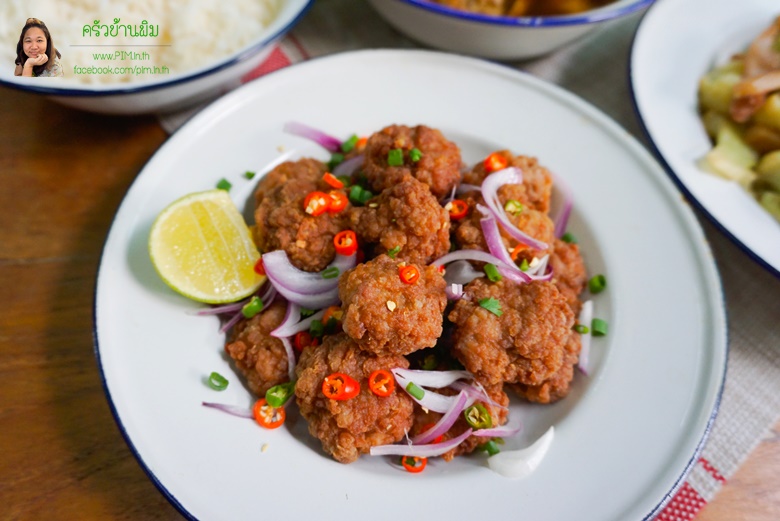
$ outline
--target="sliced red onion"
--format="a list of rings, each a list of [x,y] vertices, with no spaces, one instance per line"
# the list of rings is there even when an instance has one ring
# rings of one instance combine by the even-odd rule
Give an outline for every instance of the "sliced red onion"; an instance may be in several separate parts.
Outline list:
[[[487,461],[488,467],[492,470],[503,476],[511,478],[522,478],[527,476],[534,472],[545,456],[554,438],[554,428],[551,426],[546,433],[530,446],[524,449],[508,451],[502,451],[488,458]]]
[[[449,301],[450,300],[459,300],[463,295],[463,284],[450,284],[445,287],[445,293]]]
[[[364,155],[360,154],[352,157],[340,163],[333,169],[332,174],[336,176],[352,176],[355,171],[359,169],[362,165],[364,161]]]
[[[559,238],[565,233],[568,222],[573,206],[573,200],[571,191],[568,185],[558,176],[553,175],[554,182],[563,198],[560,210],[554,219],[555,226],[554,229],[554,235]]]
[[[338,152],[341,148],[341,140],[327,134],[319,130],[299,122],[290,121],[284,124],[283,130],[288,133],[314,141],[321,146],[331,152]]]
[[[279,339],[282,341],[287,356],[288,364],[288,373],[289,381],[295,381],[295,374],[296,360],[292,345],[288,337],[283,337]]]
[[[478,429],[473,432],[473,436],[484,437],[511,437],[517,435],[523,428],[521,423],[517,423],[516,425],[506,425],[497,427],[482,429]]]
[[[475,377],[469,372],[464,370],[435,371],[423,370],[414,370],[399,368],[395,368],[391,370],[395,376],[403,378],[407,381],[412,381],[419,386],[423,387],[440,388],[446,387],[459,380],[466,379],[471,380]]]
[[[444,276],[445,282],[448,284],[457,284],[462,285],[467,284],[476,278],[485,276],[484,272],[475,269],[471,263],[466,260],[456,260],[449,265],[446,270]]]
[[[505,211],[501,205],[498,196],[498,189],[507,184],[517,184],[522,183],[522,175],[519,169],[515,167],[511,167],[491,173],[486,177],[482,184],[482,192],[484,200],[497,220],[507,232],[511,236],[520,242],[528,246],[538,250],[544,250],[548,247],[547,243],[538,240],[525,233],[515,226],[508,218]]]
[[[251,297],[249,297],[240,301],[228,304],[212,307],[207,308],[202,310],[199,310],[196,314],[200,316],[204,316],[230,313],[241,310],[245,304],[250,301]]]
[[[581,349],[578,362],[578,368],[583,374],[588,375],[589,373],[589,357],[592,335],[590,329],[593,316],[593,300],[588,300],[583,303],[580,314],[578,318],[578,323],[587,327],[589,332],[581,334]]]
[[[434,426],[411,439],[412,444],[424,444],[429,442],[448,431],[457,420],[463,410],[467,407],[468,397],[465,391],[461,391],[457,396],[457,400],[454,401],[451,407],[439,420]]]
[[[272,336],[280,338],[289,337],[301,331],[308,330],[314,320],[319,320],[324,316],[326,309],[323,309],[300,321],[300,308],[296,305],[295,305],[298,309],[296,315],[292,317],[286,317],[280,325],[269,334]],[[294,305],[293,302],[288,305]]]
[[[348,256],[336,254],[333,261],[322,272],[309,272],[301,270],[293,265],[290,261],[287,254],[284,250],[276,250],[262,255],[263,265],[267,275],[276,288],[280,291],[280,286],[295,293],[310,295],[322,293],[329,290],[338,285],[338,276],[330,278],[323,278],[323,272],[337,268],[339,276],[356,265],[356,254]]]
[[[506,264],[495,256],[487,252],[474,249],[464,249],[451,252],[433,261],[430,265],[436,267],[459,260],[472,260],[481,262],[492,263],[497,266],[506,266]]]
[[[220,333],[225,333],[231,329],[236,323],[238,323],[241,318],[243,318],[243,314],[242,310],[238,310],[228,321],[224,323],[222,327],[219,330]]]
[[[335,287],[325,292],[316,294],[303,294],[286,289],[279,283],[272,280],[277,287],[279,293],[288,300],[308,309],[322,309],[339,303],[338,287]]]
[[[511,257],[504,244],[495,219],[489,209],[479,203],[476,208],[486,216],[480,220],[481,227],[489,252],[510,266],[514,266],[515,262]]]
[[[225,412],[234,416],[245,418],[252,418],[254,417],[251,409],[246,408],[227,404],[216,403],[210,402],[202,402],[202,406],[213,408]]]
[[[457,188],[456,194],[461,194],[474,191],[481,192],[482,188],[480,186],[471,184],[461,183]]]
[[[480,383],[476,382],[470,384],[462,381],[457,381],[448,386],[456,390],[465,392],[476,401],[482,401],[492,406],[503,409],[508,409],[508,407],[500,404],[491,398]]]
[[[231,329],[243,316],[243,310],[242,312],[243,305],[250,301],[252,298],[241,301],[241,305],[232,317],[226,322],[223,325],[220,329],[220,333],[224,333]],[[267,289],[260,298],[263,303],[263,308],[265,309],[271,305],[277,295],[277,291],[272,284],[269,284]]]
[[[549,255],[545,255],[536,262],[532,261],[530,266],[526,273],[536,278],[540,274],[544,274],[548,265],[549,261]]]
[[[406,456],[427,457],[433,457],[442,455],[456,447],[465,440],[472,434],[472,429],[467,429],[464,433],[451,439],[438,443],[417,445],[407,444],[396,444],[375,446],[370,448],[370,454],[375,456],[390,455]]]

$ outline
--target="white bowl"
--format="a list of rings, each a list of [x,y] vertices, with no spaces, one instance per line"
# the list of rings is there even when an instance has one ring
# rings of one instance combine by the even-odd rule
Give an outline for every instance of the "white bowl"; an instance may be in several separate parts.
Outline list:
[[[497,60],[512,60],[532,58],[552,51],[582,36],[607,21],[628,15],[651,4],[655,0],[619,0],[600,8],[569,16],[511,17],[484,15],[450,8],[425,0],[369,0],[374,9],[400,32],[426,45],[443,50]]]
[[[217,97],[241,84],[241,78],[261,64],[273,50],[273,44],[285,35],[301,18],[312,4],[314,0],[285,0],[274,20],[246,46],[231,54],[192,70],[167,76],[160,80],[148,80],[119,84],[82,84],[56,79],[25,78],[13,76],[7,73],[0,75],[0,85],[47,96],[62,104],[84,110],[109,114],[137,114],[176,111]]]

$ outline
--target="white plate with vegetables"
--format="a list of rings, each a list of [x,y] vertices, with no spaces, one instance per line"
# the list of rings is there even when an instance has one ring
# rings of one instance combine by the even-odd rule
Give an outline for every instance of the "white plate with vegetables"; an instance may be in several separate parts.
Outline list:
[[[638,29],[631,55],[631,81],[635,104],[648,137],[678,186],[716,225],[748,254],[776,275],[780,275],[780,151],[769,152],[780,145],[780,90],[777,84],[757,106],[758,110],[739,116],[740,123],[729,118],[733,87],[744,79],[744,59],[728,65],[734,55],[747,53],[752,42],[780,16],[780,7],[772,0],[747,0],[737,5],[726,0],[665,0],[656,3],[645,16]],[[772,50],[770,43],[762,53],[773,55],[780,66],[780,51]],[[764,59],[754,50],[753,61]]]
[[[480,518],[486,512],[515,519],[582,519],[616,520],[650,518],[669,498],[695,460],[716,414],[725,374],[727,343],[723,300],[716,268],[700,227],[661,168],[643,148],[607,117],[576,97],[528,75],[487,62],[427,51],[362,51],[318,59],[285,69],[233,92],[202,111],[167,141],[141,172],[120,207],[107,240],[98,275],[95,308],[95,348],[110,405],[129,446],[158,488],[186,517],[200,519],[241,519],[260,516],[276,519],[342,518]],[[592,341],[588,374],[577,373],[568,397],[550,406],[512,401],[509,414],[524,425],[519,435],[506,438],[502,451],[525,449],[554,426],[554,439],[535,471],[523,479],[509,479],[489,469],[484,452],[446,461],[433,459],[421,474],[408,474],[385,458],[365,456],[348,465],[330,459],[293,412],[282,427],[269,431],[248,420],[203,407],[202,402],[222,402],[249,409],[254,400],[224,355],[224,340],[217,317],[196,315],[203,306],[170,290],[155,272],[147,250],[150,230],[157,215],[171,202],[187,194],[212,189],[223,178],[231,183],[230,196],[239,208],[247,207],[257,181],[244,178],[245,171],[261,172],[287,158],[329,157],[317,144],[282,130],[288,121],[302,122],[345,140],[353,134],[364,135],[394,123],[434,127],[460,146],[465,162],[472,164],[494,150],[504,149],[535,156],[569,187],[574,204],[567,230],[577,237],[589,274],[605,274],[608,288],[592,298],[594,315],[606,321],[609,334]],[[217,392],[205,384],[211,371],[227,377],[227,389]]]

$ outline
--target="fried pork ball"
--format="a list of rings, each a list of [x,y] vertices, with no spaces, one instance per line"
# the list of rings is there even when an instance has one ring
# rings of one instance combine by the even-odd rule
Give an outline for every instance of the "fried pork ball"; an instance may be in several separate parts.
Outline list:
[[[485,390],[490,400],[479,401],[490,413],[493,427],[503,425],[507,422],[509,399],[501,384],[490,386],[485,386]],[[441,418],[443,414],[423,409],[416,405],[414,417],[414,423],[410,435],[413,437],[427,430]],[[471,453],[478,447],[488,442],[491,438],[471,435],[456,447],[441,456],[445,461],[451,461],[454,457]],[[456,437],[464,433],[470,427],[462,413],[453,425],[442,437],[440,441],[445,441]],[[451,395],[458,394],[450,388],[437,390],[440,394]]]
[[[341,300],[343,313],[342,322],[343,331],[357,343],[360,349],[380,355],[404,355],[423,348],[434,346],[442,332],[443,314],[447,303],[444,278],[437,268],[406,263],[393,259],[383,254],[344,273],[339,280],[339,296]],[[400,271],[403,266],[414,266],[419,273],[419,279],[410,284],[401,280]]]
[[[504,205],[508,200],[516,200],[526,206],[544,213],[549,213],[553,178],[548,169],[539,164],[537,158],[521,155],[516,156],[506,149],[495,153],[505,158],[509,166],[514,166],[521,170],[523,180],[522,184],[505,185],[498,190],[499,198]],[[463,175],[463,183],[480,186],[485,178],[489,175],[484,166],[484,162],[479,162],[468,172]]]
[[[312,435],[321,441],[324,451],[330,454],[339,462],[348,463],[355,461],[362,454],[368,453],[371,447],[400,441],[412,425],[414,401],[402,390],[397,388],[389,397],[376,396],[368,387],[367,379],[374,370],[399,368],[408,368],[408,363],[403,356],[377,356],[363,351],[344,333],[325,336],[322,345],[305,347],[296,368],[297,378],[295,389],[296,401]],[[346,400],[327,399],[322,391],[323,379],[333,373],[343,373],[355,379],[360,385],[360,392],[356,397]]]
[[[575,367],[578,362],[581,349],[581,335],[572,330],[566,343],[563,364],[554,374],[539,385],[509,384],[507,385],[520,396],[530,401],[545,404],[554,402],[567,396],[574,376]]]
[[[256,205],[260,204],[264,198],[269,192],[293,179],[297,179],[311,182],[315,182],[319,181],[327,170],[326,164],[318,160],[311,158],[304,158],[296,161],[287,161],[278,165],[260,179],[255,190],[255,197]]]
[[[258,396],[264,396],[267,390],[276,385],[289,381],[288,368],[288,360],[284,346],[280,339],[270,336],[270,332],[279,326],[283,321],[286,311],[286,306],[284,302],[276,301],[262,312],[249,319],[241,319],[235,326],[225,347],[225,352],[233,359],[236,369],[246,378],[248,389]]]
[[[259,205],[255,211],[255,242],[262,253],[281,249],[285,251],[293,265],[304,271],[315,272],[323,270],[335,258],[334,236],[343,229],[346,210],[335,214],[328,212],[317,215],[310,215],[305,212],[304,201],[307,195],[314,191],[324,191],[324,183],[301,178],[292,178],[265,192]]]
[[[546,213],[529,207],[524,207],[521,211],[514,213],[507,213],[507,217],[517,228],[534,238],[548,244],[548,249],[538,250],[521,244],[507,233],[500,224],[498,225],[504,245],[510,253],[520,245],[519,251],[515,252],[514,256],[519,263],[524,259],[530,263],[535,257],[539,259],[552,251],[552,244],[555,237],[555,225]],[[479,192],[468,192],[461,197],[469,207],[467,215],[453,224],[454,240],[459,249],[475,249],[483,251],[488,251],[480,221],[484,216],[477,208],[477,204],[484,205],[484,200]]]
[[[556,238],[553,243],[553,249],[549,259],[549,265],[552,269],[552,281],[567,300],[575,315],[579,315],[582,305],[579,296],[585,288],[587,281],[585,265],[577,244],[569,243]]]
[[[553,283],[537,281],[524,284],[517,284],[505,278],[495,283],[479,277],[464,287],[464,295],[455,305],[448,317],[456,326],[453,336],[453,353],[468,370],[484,385],[495,385],[503,382],[530,385],[539,385],[552,376],[563,364],[566,344],[571,329],[574,324],[574,316],[566,300]],[[484,307],[497,301],[500,305],[500,317]]]
[[[364,152],[365,159],[362,171],[373,191],[377,193],[393,186],[410,175],[428,186],[435,197],[439,199],[449,195],[460,179],[461,158],[460,151],[456,144],[446,139],[440,131],[423,125],[412,127],[401,125],[391,125],[369,136]],[[401,150],[403,155],[403,164],[399,166],[388,165],[388,156],[391,150]],[[417,161],[410,152],[416,148],[421,154]]]
[[[360,244],[368,247],[371,257],[398,248],[395,259],[422,264],[427,264],[450,251],[450,224],[448,211],[442,207],[424,184],[408,176],[405,180],[385,190],[377,197],[370,200],[366,206],[352,208],[349,212],[350,227],[356,232]]]

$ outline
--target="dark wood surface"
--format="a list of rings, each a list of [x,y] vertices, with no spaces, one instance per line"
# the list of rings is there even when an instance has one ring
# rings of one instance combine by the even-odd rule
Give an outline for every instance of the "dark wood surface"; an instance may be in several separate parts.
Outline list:
[[[181,517],[149,480],[128,449],[114,421],[103,392],[92,344],[92,312],[95,278],[103,243],[119,204],[136,175],[167,137],[155,119],[101,116],[69,109],[37,96],[0,88],[0,223],[0,284],[5,304],[0,320],[0,448],[0,519],[80,519],[125,520],[177,519]],[[708,505],[696,521],[780,520],[780,424],[770,437],[762,442],[712,504]]]

